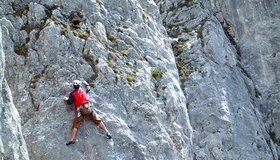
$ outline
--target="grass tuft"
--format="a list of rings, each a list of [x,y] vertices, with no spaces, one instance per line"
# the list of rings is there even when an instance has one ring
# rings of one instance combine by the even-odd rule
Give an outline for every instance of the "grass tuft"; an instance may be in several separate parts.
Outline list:
[[[164,74],[162,71],[158,70],[151,70],[151,75],[156,78],[158,78],[156,77],[162,78]]]

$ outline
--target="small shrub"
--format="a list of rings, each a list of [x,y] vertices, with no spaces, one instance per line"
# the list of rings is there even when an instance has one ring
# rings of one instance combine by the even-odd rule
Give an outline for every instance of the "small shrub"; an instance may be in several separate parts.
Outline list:
[[[128,60],[125,64],[128,66],[133,66],[133,63],[129,61]]]
[[[21,6],[14,12],[15,17],[16,16],[21,16],[25,14],[29,11],[29,6],[26,4],[25,4]]]
[[[83,54],[82,57],[86,60],[84,61],[91,62],[93,61],[93,56],[88,53],[87,54]]]
[[[21,28],[21,30],[25,30],[28,34],[29,33],[33,30],[33,27],[32,26],[28,24],[24,24]]]
[[[120,69],[116,68],[113,68],[114,73],[117,74],[121,74],[121,73]]]
[[[126,77],[127,81],[131,83],[135,81],[135,76],[131,75],[128,74]]]
[[[177,44],[176,44],[172,46],[174,50],[182,49],[188,46],[187,43],[179,43]]]
[[[38,105],[36,106],[35,106],[34,110],[35,112],[39,112],[40,110],[40,106]]]
[[[129,54],[129,50],[127,49],[125,50],[120,51],[120,54],[124,56],[127,56]]]
[[[181,53],[182,53],[184,48],[188,46],[188,44],[186,43],[181,43],[183,42],[179,43],[173,43],[172,46],[173,51],[175,56],[177,56]]]
[[[81,32],[79,35],[80,38],[87,40],[89,37],[89,33],[85,32]]]
[[[39,31],[35,33],[35,37],[37,41],[38,40],[40,36],[40,31]]]
[[[176,65],[179,71],[179,76],[185,77],[190,75],[193,71],[193,70],[188,68],[186,65],[187,64],[186,60],[178,60],[176,63]]]
[[[189,69],[185,66],[179,69],[179,76],[184,77],[186,77],[190,75],[193,71],[194,70]]]
[[[117,32],[119,32],[123,33],[123,31],[120,27],[119,29],[118,27]]]
[[[107,62],[109,66],[112,66],[115,62],[116,61],[112,58],[109,58]]]
[[[187,63],[186,60],[179,60],[176,62],[176,66],[179,68],[180,68],[184,67]]]
[[[67,32],[67,28],[63,27],[60,29],[61,36],[62,35],[66,35],[68,31]]]
[[[125,29],[129,28],[130,27],[126,24],[124,24],[123,27]]]
[[[73,33],[73,35],[77,37],[79,34],[77,30],[74,30]]]
[[[176,28],[172,30],[172,37],[178,37],[181,33],[180,29],[178,28]]]
[[[144,9],[143,12],[143,17],[147,19],[149,17],[149,13],[147,9]]]
[[[79,37],[79,38],[87,40],[89,37],[89,33],[85,31],[80,31],[82,32],[75,30],[73,32],[74,36]]]
[[[117,41],[116,37],[113,36],[110,32],[106,32],[107,37],[112,43],[116,43]]]
[[[182,42],[186,42],[190,40],[187,38],[179,38],[178,41]]]
[[[140,71],[138,69],[134,69],[132,72],[135,74]]]
[[[56,18],[52,17],[51,20],[54,24],[58,25],[62,24],[60,25],[63,25],[64,28],[67,28],[67,23],[64,22]]]
[[[28,54],[28,48],[25,44],[20,46],[15,46],[14,49],[15,53],[19,55],[25,56],[25,58]]]
[[[151,70],[151,75],[156,78],[158,78],[156,77],[162,78],[164,73],[162,71],[158,70]]]

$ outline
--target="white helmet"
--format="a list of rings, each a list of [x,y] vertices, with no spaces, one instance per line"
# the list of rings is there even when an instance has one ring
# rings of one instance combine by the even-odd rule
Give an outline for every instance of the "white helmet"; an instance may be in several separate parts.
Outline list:
[[[81,85],[81,81],[77,80],[74,80],[73,82],[73,86],[80,86]]]

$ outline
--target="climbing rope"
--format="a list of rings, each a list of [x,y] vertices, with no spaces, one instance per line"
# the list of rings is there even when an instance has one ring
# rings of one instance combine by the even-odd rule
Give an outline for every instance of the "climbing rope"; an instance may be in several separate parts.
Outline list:
[[[84,117],[84,137],[83,135],[84,142],[85,154],[84,152],[85,156],[85,160],[88,160],[88,148],[86,140],[86,117]]]

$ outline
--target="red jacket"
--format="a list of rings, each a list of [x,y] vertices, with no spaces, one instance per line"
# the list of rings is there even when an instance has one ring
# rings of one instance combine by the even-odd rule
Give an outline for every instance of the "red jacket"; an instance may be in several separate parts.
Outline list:
[[[89,103],[90,101],[90,99],[89,99],[85,90],[79,89],[81,90],[78,90],[72,93],[72,94],[74,98],[74,104],[75,108],[77,108],[83,104]]]
[[[69,98],[66,102],[70,105],[70,104],[74,104],[74,105],[76,109],[83,104],[91,102],[90,101],[90,100],[87,94],[90,90],[89,86],[86,86],[86,90],[82,89],[74,90],[74,91],[70,93]]]

